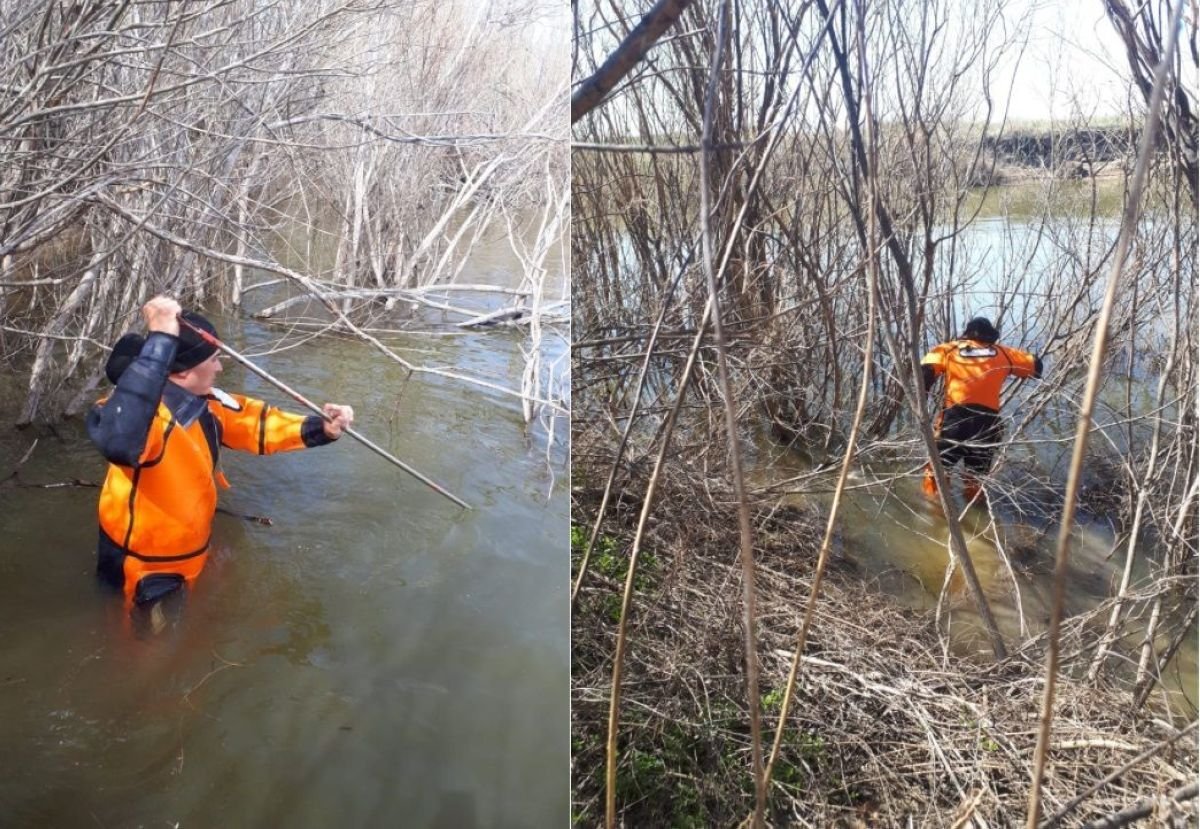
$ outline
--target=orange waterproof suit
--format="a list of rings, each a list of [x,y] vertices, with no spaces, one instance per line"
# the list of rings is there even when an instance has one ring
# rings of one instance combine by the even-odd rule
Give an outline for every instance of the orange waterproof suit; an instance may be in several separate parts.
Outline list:
[[[151,333],[137,358],[121,375],[113,394],[95,404],[88,416],[88,433],[110,463],[99,501],[98,573],[133,601],[149,601],[182,582],[192,583],[205,566],[219,486],[229,486],[218,466],[220,446],[264,455],[332,442],[324,433],[321,417],[283,413],[258,400],[216,391],[203,399],[166,380],[177,343],[169,334]]]
[[[945,377],[944,409],[956,406],[973,406],[999,413],[1001,388],[1010,375],[1022,378],[1033,378],[1041,375],[1040,361],[1033,355],[1020,349],[969,339],[960,339],[937,345],[924,356],[921,363],[927,378],[931,375]],[[933,382],[929,379],[926,387]]]
[[[984,475],[990,470],[997,445],[1001,442],[1000,395],[1005,380],[1012,376],[1020,378],[1039,378],[1042,372],[1041,360],[1029,352],[995,343],[998,334],[987,320],[978,317],[968,325],[968,335],[981,330],[983,335],[969,336],[937,345],[922,358],[921,365],[925,389],[929,390],[938,376],[944,377],[945,385],[943,409],[937,420],[937,443],[942,462],[949,468],[962,460],[966,469],[964,495],[970,501],[980,490],[977,475]],[[922,487],[927,496],[936,497],[937,489],[932,468],[926,465]]]

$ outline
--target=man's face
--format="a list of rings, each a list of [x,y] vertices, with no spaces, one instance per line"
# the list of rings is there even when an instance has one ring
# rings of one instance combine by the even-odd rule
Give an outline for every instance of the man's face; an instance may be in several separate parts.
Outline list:
[[[171,375],[172,380],[191,393],[198,396],[204,396],[211,392],[217,376],[223,369],[218,352],[203,362],[188,370]]]

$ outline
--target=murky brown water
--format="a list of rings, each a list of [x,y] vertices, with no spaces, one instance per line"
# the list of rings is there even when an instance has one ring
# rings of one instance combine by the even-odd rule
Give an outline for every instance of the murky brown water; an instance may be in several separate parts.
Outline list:
[[[851,561],[863,580],[915,610],[934,611],[940,607],[955,646],[962,653],[978,652],[987,658],[991,652],[981,620],[959,572],[946,583],[950,559],[947,523],[940,507],[929,503],[921,492],[919,474],[876,482],[860,471],[852,471],[839,513],[837,553]],[[1002,634],[1010,645],[1045,631],[1049,613],[1057,526],[1015,514],[1001,493],[992,511],[976,506],[961,516],[970,557]],[[1114,594],[1124,567],[1125,544],[1116,549],[1110,528],[1083,514],[1073,534],[1065,611],[1068,616],[1089,612]],[[1163,679],[1179,711],[1195,713],[1198,697],[1197,639],[1194,629]],[[757,486],[767,486],[811,471],[811,464],[801,455],[773,445],[765,437],[757,443],[757,461],[750,474]],[[784,495],[783,504],[812,505],[827,513],[832,501],[831,490],[836,479],[835,467],[824,483],[811,485],[814,494]],[[1134,589],[1146,577],[1145,548],[1135,550]],[[1137,653],[1145,627],[1127,627],[1126,652]],[[1163,652],[1178,630],[1169,621],[1161,626],[1156,648]],[[882,477],[903,470],[874,470]],[[955,494],[961,491],[959,479],[952,477]],[[1096,621],[1102,631],[1108,613]]]
[[[0,709],[5,751],[0,756],[0,824],[19,826],[421,826],[464,827],[563,826],[569,816],[567,474],[562,435],[548,460],[543,433],[526,431],[516,400],[440,378],[412,377],[358,343],[322,340],[261,357],[259,364],[314,399],[353,403],[358,430],[475,506],[466,513],[350,440],[306,452],[264,458],[222,453],[231,488],[221,504],[237,512],[270,516],[271,528],[218,514],[211,562],[180,612],[158,636],[134,635],[118,600],[94,580],[96,488],[0,488]],[[493,330],[439,338],[412,336],[423,364],[471,368],[515,386],[522,366],[520,333]],[[104,465],[77,421],[41,437],[20,478],[29,483],[103,479]],[[233,346],[254,354],[280,331],[224,317],[217,325]],[[0,425],[0,474],[7,474],[37,435]],[[243,370],[228,367],[219,385],[297,408]],[[20,397],[12,378],[4,378],[1,424],[12,422]]]

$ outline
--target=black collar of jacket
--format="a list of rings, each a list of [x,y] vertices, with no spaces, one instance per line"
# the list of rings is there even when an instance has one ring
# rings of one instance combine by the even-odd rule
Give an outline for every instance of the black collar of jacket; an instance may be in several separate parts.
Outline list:
[[[175,383],[168,380],[164,387],[162,400],[181,427],[188,427],[207,411],[207,401],[203,398],[194,395]]]

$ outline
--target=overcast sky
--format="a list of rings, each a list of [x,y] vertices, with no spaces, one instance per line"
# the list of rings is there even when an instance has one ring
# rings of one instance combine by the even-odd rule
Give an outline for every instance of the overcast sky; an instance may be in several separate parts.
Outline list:
[[[988,78],[994,109],[989,120],[997,125],[1006,105],[1008,122],[1092,122],[1127,118],[1131,112],[1140,114],[1146,106],[1140,92],[1133,86],[1124,46],[1104,12],[1104,0],[947,0],[936,7],[936,22],[946,24],[938,42],[936,53],[946,58],[946,50],[953,52],[957,29],[964,38],[1000,8],[1003,22],[990,30],[986,61],[981,56],[977,74],[969,71],[955,87],[962,107],[956,116],[981,121],[985,112],[982,90],[984,68],[998,52],[1005,56]],[[881,83],[876,91],[876,110],[886,119],[889,113],[887,83]],[[1193,91],[1197,88],[1196,74],[1189,59],[1184,61],[1183,84]],[[800,109],[804,119],[816,118],[814,99],[802,99]],[[923,0],[905,0],[905,12],[918,16]],[[616,45],[600,36],[597,47],[609,51]],[[628,5],[640,8],[650,0],[624,0]],[[813,12],[806,20],[814,29],[820,22]],[[877,51],[873,58],[882,65],[888,56]],[[747,5],[762,0],[740,0]],[[1129,0],[1132,5],[1144,0]]]
[[[1031,12],[1028,46],[1017,68],[1009,105],[1009,119],[1028,120],[1067,120],[1078,114],[1088,117],[1120,116],[1126,109],[1131,86],[1129,69],[1123,46],[1105,15],[1102,0],[1018,0],[1010,4],[1006,17],[1014,22]],[[1185,74],[1185,83],[1195,89],[1195,79]]]

